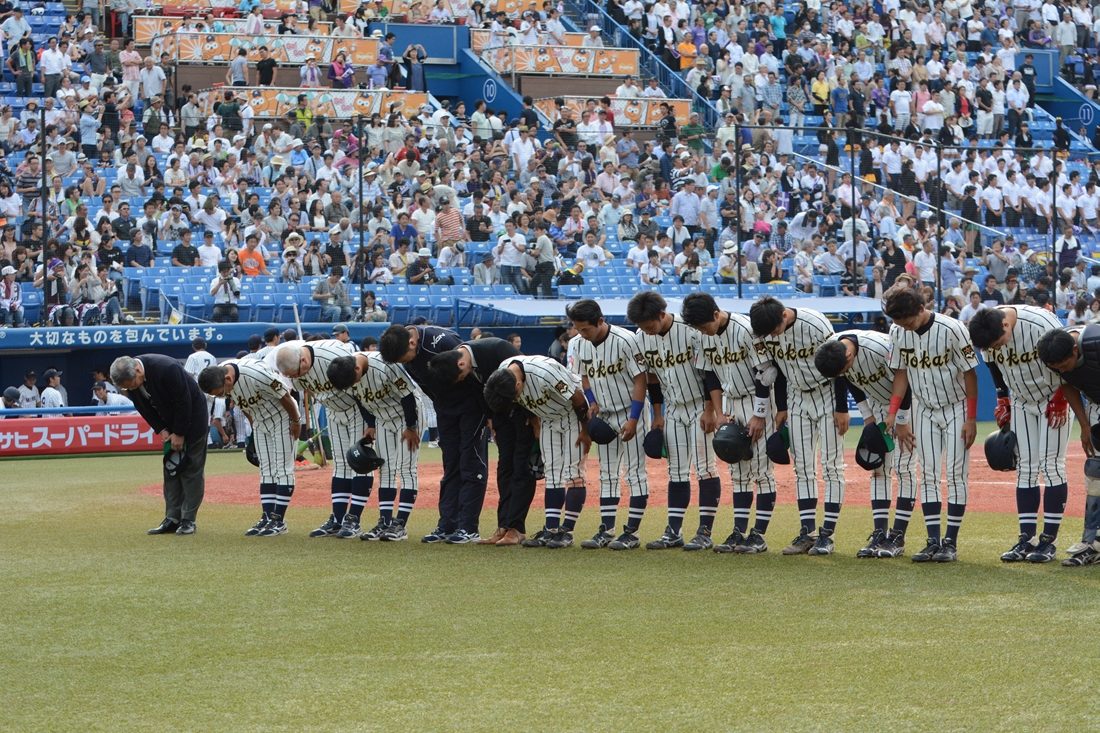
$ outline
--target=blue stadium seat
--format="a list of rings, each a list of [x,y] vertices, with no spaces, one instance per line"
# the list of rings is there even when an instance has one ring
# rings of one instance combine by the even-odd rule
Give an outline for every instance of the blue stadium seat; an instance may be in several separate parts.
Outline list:
[[[271,322],[275,320],[276,310],[275,296],[270,293],[258,293],[254,292],[251,297],[253,307],[252,320],[258,322]]]

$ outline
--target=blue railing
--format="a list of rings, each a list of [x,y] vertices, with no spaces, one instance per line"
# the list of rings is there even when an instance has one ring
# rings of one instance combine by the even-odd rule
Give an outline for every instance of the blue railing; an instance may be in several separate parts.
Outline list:
[[[704,98],[688,85],[681,75],[667,66],[641,39],[636,37],[625,27],[616,22],[605,12],[601,6],[591,0],[565,0],[564,5],[571,13],[575,21],[583,24],[585,29],[594,23],[600,26],[604,37],[611,41],[611,46],[619,48],[637,49],[640,53],[640,69],[658,80],[659,84],[673,97],[690,99],[692,103],[692,110],[700,113],[700,122],[708,130],[717,129],[719,118],[717,110],[709,99]]]
[[[6,417],[53,417],[83,415],[114,414],[118,413],[125,414],[136,412],[136,408],[132,405],[97,405],[95,406],[86,406],[53,408],[45,407],[4,409],[2,414]]]

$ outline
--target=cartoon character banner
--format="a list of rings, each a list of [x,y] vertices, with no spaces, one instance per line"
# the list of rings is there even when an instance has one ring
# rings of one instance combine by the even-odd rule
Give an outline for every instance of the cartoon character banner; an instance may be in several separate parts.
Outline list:
[[[149,46],[157,35],[165,36],[177,33],[193,23],[190,19],[179,17],[136,16],[132,18],[134,38],[138,46]],[[246,26],[246,18],[214,18],[209,31],[216,33],[240,34]],[[264,25],[265,33],[276,37],[279,20],[265,20]],[[318,22],[316,26],[318,34],[327,35],[332,31],[332,24],[328,22]]]
[[[390,16],[403,16],[408,14],[411,0],[382,0],[382,5]],[[340,0],[339,5],[339,15],[354,14],[360,6],[365,4],[377,8],[377,4],[366,0]]]
[[[629,127],[654,127],[662,117],[660,104],[664,102],[672,106],[678,125],[688,124],[691,107],[690,99],[646,99],[642,98],[626,99],[612,98],[611,106],[614,114],[614,123],[616,128]],[[574,120],[581,121],[581,113],[585,110],[590,97],[574,96],[567,96],[563,98],[566,107],[572,110]],[[535,107],[553,121],[557,118],[557,110],[554,98],[543,98],[535,101]]]
[[[279,13],[288,13],[292,14],[296,12],[298,4],[296,0],[259,0],[258,4],[261,11]],[[187,7],[196,6],[237,10],[239,3],[235,0],[187,0]],[[170,3],[165,7],[173,7]]]
[[[617,49],[558,46],[544,46],[538,48],[498,47],[486,49],[481,53],[481,58],[489,63],[492,68],[501,73],[567,74],[621,76],[639,74],[639,51],[631,49]]]
[[[376,91],[364,90],[276,88],[269,87],[249,88],[232,88],[245,97],[252,108],[256,118],[281,118],[298,106],[298,95],[306,95],[308,105],[315,115],[320,114],[329,119],[342,119],[353,118],[359,115],[369,116],[375,113],[388,114],[392,111],[407,115],[418,110],[421,105],[429,102],[427,93],[383,90]],[[198,92],[198,104],[204,115],[212,114],[215,103],[222,101],[225,87]]]
[[[229,33],[212,33],[208,34],[184,32],[155,37],[150,45],[158,52],[167,52],[171,59],[181,62],[228,62],[235,58],[239,49],[244,48],[250,61],[259,61],[259,46],[266,46],[279,65],[304,65],[308,56],[314,56],[320,66],[329,64],[341,50],[345,52],[352,64],[358,67],[365,67],[374,64],[377,58],[379,41],[372,38],[338,38],[319,36],[247,36]]]
[[[486,29],[470,29],[470,36],[471,48],[474,53],[479,53],[489,46],[492,33]],[[563,37],[564,43],[563,45],[571,47],[580,47],[587,34],[583,33],[565,33]],[[540,34],[540,39],[546,40],[547,34]]]

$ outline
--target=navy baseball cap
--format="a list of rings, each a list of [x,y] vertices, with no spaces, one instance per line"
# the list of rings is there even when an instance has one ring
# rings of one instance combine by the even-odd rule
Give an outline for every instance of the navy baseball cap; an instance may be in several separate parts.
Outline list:
[[[277,328],[269,328],[264,332],[263,337],[263,341],[266,342],[273,340],[281,334]]]
[[[3,397],[5,401],[12,402],[18,402],[20,398],[20,394],[19,390],[15,387],[8,387],[4,390]]]
[[[254,351],[260,348],[263,342],[260,336],[253,335],[249,337],[247,344],[250,351]]]
[[[104,381],[100,380],[95,382],[92,389],[106,389],[108,384]]]

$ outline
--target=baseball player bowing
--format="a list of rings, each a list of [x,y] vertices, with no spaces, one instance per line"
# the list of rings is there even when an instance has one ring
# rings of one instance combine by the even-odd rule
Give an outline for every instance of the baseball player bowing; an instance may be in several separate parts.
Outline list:
[[[851,395],[856,402],[866,429],[878,430],[878,423],[885,421],[892,394],[894,371],[888,364],[891,344],[889,335],[867,330],[854,330],[838,333],[818,348],[813,361],[823,376],[836,380],[838,399],[837,409],[847,410],[847,395]],[[904,547],[904,537],[916,502],[916,471],[912,450],[907,446],[900,446],[883,454],[882,464],[871,470],[871,500],[873,531],[866,545],[856,553],[859,558],[888,558],[900,556]],[[891,474],[897,477],[898,491],[893,527],[887,532],[891,502]],[[904,424],[908,422],[910,414],[911,391],[907,389],[895,421]]]
[[[883,299],[883,313],[892,320],[889,365],[895,372],[886,422],[903,446],[914,446],[920,467],[921,506],[928,535],[926,547],[912,556],[914,562],[954,562],[957,558],[957,539],[966,507],[968,492],[968,454],[976,436],[977,390],[976,368],[978,360],[966,328],[959,321],[927,310],[920,294],[903,284],[889,288]],[[946,534],[941,538],[942,495],[940,485],[940,467],[944,463],[946,467],[948,497]],[[908,389],[914,402],[911,424],[898,421],[898,415]]]
[[[707,435],[716,431],[720,416],[722,388],[716,373],[705,369],[700,332],[690,327],[678,316],[668,313],[666,301],[657,292],[643,291],[634,295],[628,303],[627,318],[638,327],[635,337],[646,364],[649,397],[654,409],[652,432],[661,431],[667,449],[669,469],[668,500],[668,524],[662,536],[646,545],[648,550],[681,547],[686,550],[713,549],[712,529],[721,493],[721,480],[717,472],[713,447]],[[691,494],[690,478],[693,465],[699,484],[699,528],[693,539],[685,544],[682,533],[682,525]]]
[[[589,419],[597,416],[616,434],[609,442],[597,445],[600,471],[600,507],[601,523],[594,537],[581,543],[582,547],[592,549],[607,547],[618,550],[634,549],[640,546],[638,532],[648,501],[648,488],[641,434],[638,430],[638,423],[643,411],[647,385],[645,362],[633,334],[625,329],[607,323],[596,300],[582,299],[567,307],[566,315],[572,322],[580,337],[575,349],[573,371],[581,376],[583,391],[589,404]],[[620,482],[624,467],[626,481],[630,494],[627,523],[618,539],[613,535],[620,498]]]
[[[572,532],[585,500],[585,489],[582,464],[590,443],[585,426],[588,414],[588,402],[567,368],[555,360],[544,356],[519,356],[506,359],[485,383],[484,395],[488,408],[495,414],[506,412],[510,403],[516,402],[540,419],[538,438],[545,466],[545,501],[546,523],[540,542],[532,543],[530,537],[523,546],[543,546],[551,548],[565,548],[573,544]],[[562,521],[563,506],[566,515]]]
[[[800,533],[782,552],[786,555],[802,554],[829,555],[834,549],[833,536],[842,506],[844,490],[844,466],[842,437],[848,427],[848,412],[834,412],[834,386],[818,372],[813,360],[817,349],[833,335],[832,325],[822,313],[804,308],[789,308],[773,297],[763,297],[750,308],[750,323],[762,356],[770,358],[780,371],[774,388],[777,407],[774,426],[778,429],[787,424],[790,432],[790,447],[796,480]],[[814,537],[818,499],[816,462],[818,451],[825,484],[824,520],[820,532]],[[788,415],[788,401],[792,405]]]
[[[360,535],[360,518],[370,495],[373,477],[359,475],[347,464],[346,452],[365,435],[365,422],[354,396],[333,386],[326,372],[334,359],[354,354],[354,346],[334,339],[311,341],[292,341],[278,345],[265,357],[273,363],[278,372],[291,379],[294,388],[300,392],[308,390],[325,409],[333,457],[333,471],[331,481],[331,498],[332,514],[322,525],[310,533],[309,537],[326,537],[351,538]]]
[[[768,551],[765,536],[776,503],[776,484],[771,464],[767,457],[764,441],[771,411],[770,388],[777,375],[774,363],[756,349],[749,319],[745,316],[720,310],[713,297],[705,293],[692,293],[684,299],[681,310],[683,321],[702,334],[701,352],[705,369],[714,372],[720,381],[724,395],[723,423],[731,421],[746,426],[752,445],[752,458],[730,463],[729,468],[733,486],[734,528],[728,539],[714,547],[715,552],[759,553]],[[748,525],[753,501],[753,484],[758,494],[755,526],[750,532]]]
[[[1100,467],[1095,456],[1100,447],[1100,324],[1090,324],[1086,326],[1052,329],[1040,339],[1037,349],[1040,360],[1049,368],[1060,375],[1065,387],[1073,387],[1088,400],[1088,414],[1071,401],[1080,426],[1080,441],[1086,456],[1086,496],[1084,529],[1081,541],[1067,549],[1068,557],[1062,561],[1062,566],[1080,566],[1100,563],[1100,540],[1097,535],[1100,530]]]
[[[385,362],[379,352],[360,352],[353,355],[334,358],[328,367],[326,374],[333,388],[346,390],[355,398],[362,410],[366,425],[365,438],[376,443],[379,456],[384,462],[380,470],[378,495],[380,516],[376,527],[360,535],[361,540],[401,541],[407,539],[406,526],[418,493],[418,484],[416,467],[422,426],[424,422],[422,401],[410,378],[400,366]],[[394,514],[395,500],[398,504],[396,518]],[[397,489],[400,478],[400,495]]]
[[[996,386],[998,401],[996,415],[999,427],[1010,426],[1015,435],[1018,453],[1016,497],[1019,523],[1019,541],[1000,557],[1005,562],[1029,561],[1039,563],[1052,561],[1056,552],[1055,544],[1067,499],[1066,452],[1072,425],[1068,418],[1067,399],[1078,403],[1075,409],[1082,409],[1079,393],[1073,388],[1063,389],[1058,374],[1047,368],[1038,358],[1038,343],[1047,332],[1061,327],[1059,319],[1045,309],[1022,305],[990,308],[978,312],[967,325],[974,347],[980,349]],[[1043,493],[1043,531],[1036,541],[1037,517],[1040,504],[1040,475],[1046,481]]]
[[[198,385],[203,392],[214,397],[233,398],[246,415],[253,428],[253,438],[260,471],[260,498],[262,513],[260,520],[245,532],[246,536],[272,536],[285,533],[287,529],[284,519],[295,487],[294,461],[296,444],[300,429],[300,416],[297,403],[277,375],[262,361],[230,359],[221,364],[204,368],[198,375]]]

